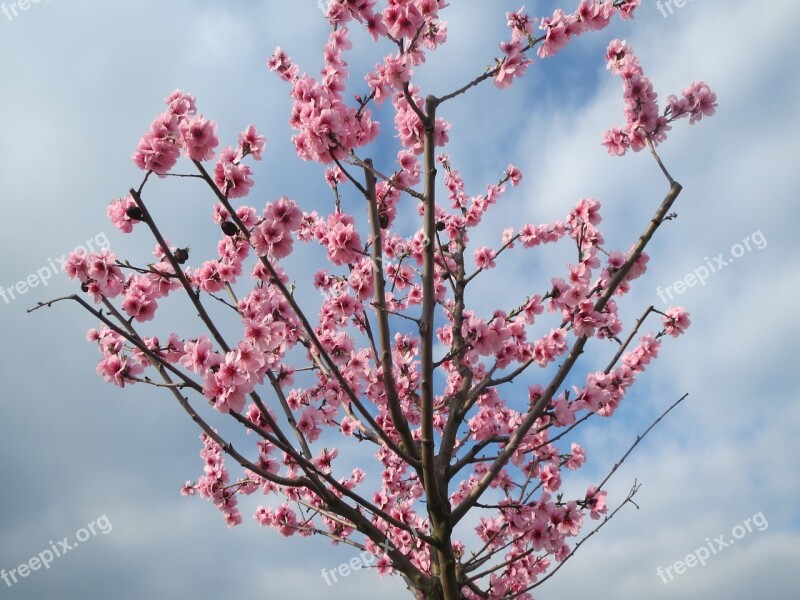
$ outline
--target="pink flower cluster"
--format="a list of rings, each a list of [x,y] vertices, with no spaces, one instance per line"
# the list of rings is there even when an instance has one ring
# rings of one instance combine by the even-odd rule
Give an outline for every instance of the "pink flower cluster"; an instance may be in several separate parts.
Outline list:
[[[210,340],[205,336],[182,342],[182,352],[178,351],[172,359],[203,377],[202,393],[216,409],[224,413],[232,411],[239,413],[245,408],[247,396],[259,385],[263,384],[268,372],[272,369],[282,370],[283,383],[290,384],[292,380],[290,371],[280,366],[283,355],[298,342],[298,336],[286,302],[273,286],[257,287],[251,294],[240,301],[238,307],[242,315],[245,338],[233,349],[225,353],[215,351]]]
[[[165,99],[168,109],[153,121],[148,132],[143,135],[135,152],[132,157],[135,164],[142,170],[156,172],[160,177],[169,172],[176,163],[180,155],[182,148],[189,152],[181,130],[181,122],[194,117],[196,113],[195,97],[177,90]]]
[[[554,55],[568,44],[572,38],[585,32],[599,30],[608,26],[614,13],[618,11],[623,19],[631,18],[641,0],[629,0],[622,2],[598,0],[582,0],[574,13],[568,14],[561,9],[556,9],[552,15],[541,19],[539,28],[545,32],[543,38],[535,39],[533,28],[537,21],[524,11],[524,7],[515,12],[507,12],[507,24],[511,31],[512,41],[500,43],[504,56],[498,63],[494,77],[494,83],[499,88],[507,88],[512,84],[515,77],[521,77],[533,60],[525,57],[525,52],[537,42],[541,42],[537,51],[539,58],[545,58]]]
[[[165,99],[168,109],[154,120],[148,132],[143,135],[132,160],[140,169],[153,172],[162,177],[166,176],[175,165],[181,153],[191,160],[198,161],[212,160],[219,142],[216,132],[217,124],[196,113],[195,97],[177,90]],[[214,180],[221,191],[231,199],[246,196],[253,184],[250,168],[240,163],[246,155],[252,155],[257,160],[261,159],[265,144],[264,137],[257,133],[251,124],[239,136],[239,145],[235,148],[227,147],[221,152],[214,170]],[[130,230],[130,225],[123,216],[123,206],[126,210],[131,206],[127,198],[109,207],[109,216],[118,228],[127,234]]]
[[[114,199],[109,205],[107,209],[107,215],[111,222],[123,233],[131,233],[134,224],[141,220],[130,216],[137,207],[131,195],[125,197]]]
[[[344,80],[348,75],[347,64],[342,57],[342,52],[352,46],[347,28],[343,28],[331,33],[324,53],[325,63],[318,81],[305,74],[299,77],[292,77],[291,61],[279,47],[268,64],[270,69],[278,71],[284,79],[291,78],[294,103],[290,124],[298,133],[292,137],[298,156],[304,159],[328,163],[346,156],[348,151],[368,143],[375,139],[379,132],[378,123],[371,121],[371,110],[349,107],[343,100]]]
[[[412,41],[411,52],[415,50],[414,46],[420,42],[432,49],[444,41],[445,24],[438,21],[439,10],[448,6],[447,0],[388,0],[387,5],[382,12],[374,12],[376,0],[330,0],[328,4],[327,17],[332,26],[341,27],[350,20],[354,20],[364,25],[368,33],[376,40],[382,37],[390,37],[396,40],[406,39]]]
[[[672,307],[667,310],[663,319],[665,331],[667,334],[673,337],[677,337],[686,331],[691,322],[688,312],[683,309],[683,307]]]
[[[655,91],[651,80],[645,76],[638,59],[625,41],[613,40],[607,50],[607,67],[622,78],[625,109],[626,125],[620,128],[614,127],[606,132],[603,139],[603,144],[611,155],[622,156],[630,149],[637,152],[646,147],[649,140],[653,145],[657,145],[665,140],[672,121],[688,115],[692,125],[704,116],[713,116],[717,106],[716,96],[705,83],[694,83],[684,91],[683,97],[670,96],[664,113],[660,115]]]
[[[187,496],[197,494],[202,498],[210,500],[222,513],[229,528],[241,524],[242,518],[238,505],[236,493],[241,484],[230,484],[229,473],[224,463],[224,455],[218,443],[205,433],[200,436],[204,446],[200,453],[205,463],[204,470],[205,474],[195,484],[188,482],[182,487],[182,494]]]
[[[393,99],[395,111],[395,126],[402,146],[417,154],[421,154],[424,147],[424,136],[423,125],[418,115],[402,92],[397,92]],[[449,141],[448,132],[451,125],[441,117],[437,117],[434,126],[434,143],[437,147],[445,145]],[[418,108],[424,108],[424,103],[417,87],[411,86],[409,90],[411,98]]]
[[[117,264],[116,255],[104,247],[100,252],[88,254],[78,251],[70,253],[65,264],[65,271],[70,279],[80,281],[84,290],[92,295],[95,302],[99,302],[102,297],[113,298],[121,294],[124,290],[126,280],[122,272]]]
[[[103,357],[97,367],[97,373],[102,376],[104,380],[117,386],[123,388],[144,372],[144,365],[134,356],[123,354],[124,346],[123,338],[105,326],[99,330],[91,329],[87,334],[87,341],[96,342]]]
[[[276,203],[267,203],[262,220],[254,227],[250,239],[257,256],[267,256],[273,259],[279,259],[289,255],[292,251],[293,243],[291,234],[299,229],[302,224],[303,215],[294,201],[286,197],[281,197]]]

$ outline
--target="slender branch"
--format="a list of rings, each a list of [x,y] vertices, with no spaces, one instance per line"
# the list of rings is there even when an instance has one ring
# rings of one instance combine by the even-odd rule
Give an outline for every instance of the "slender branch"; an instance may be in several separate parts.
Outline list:
[[[638,435],[635,441],[619,461],[615,464],[607,475],[603,480],[596,488],[596,489],[600,490],[613,475],[636,447],[653,428],[670,412],[688,396],[688,392],[677,400],[664,411],[642,434]]]
[[[495,76],[502,66],[504,61],[499,59],[495,59],[497,65],[491,69],[487,67],[486,71],[458,89],[452,92],[439,97],[439,102],[444,102],[463,94],[470,89],[478,85],[489,78]],[[522,49],[521,53],[523,54],[545,39],[546,34],[538,38],[529,39],[529,43]]]
[[[411,94],[409,82],[403,82],[402,90],[405,99],[412,110],[420,120],[424,127],[430,126],[432,128],[435,123],[435,116],[430,111],[426,100],[426,109],[424,111],[419,107]]]
[[[418,462],[420,458],[406,418],[403,414],[395,380],[391,346],[392,340],[386,307],[382,249],[383,244],[378,211],[376,192],[376,179],[374,174],[369,168],[365,168],[366,188],[364,193],[367,202],[372,233],[372,258],[375,314],[377,319],[380,349],[380,361],[385,392],[392,423],[408,452]],[[365,162],[368,167],[372,167],[372,160],[368,158]]]
[[[84,299],[77,295],[71,295],[57,298],[44,302],[40,302],[34,307],[26,311],[30,313],[45,307],[50,307],[56,303],[63,301],[74,301],[80,305],[102,323],[109,329],[119,335],[134,346],[155,363],[160,364],[179,378],[189,387],[202,394],[202,386],[201,386],[172,365],[166,362],[149,348],[137,336],[133,336],[126,330],[121,328],[100,311],[95,309],[87,303]],[[120,316],[120,320],[124,323],[128,322]]]
[[[672,186],[676,183],[664,165],[660,157],[657,153],[654,145],[649,135],[646,139],[647,144],[653,156],[662,172]]]
[[[429,501],[429,508],[441,508],[442,497],[436,475],[433,420],[434,416],[433,381],[433,336],[435,297],[434,247],[433,242],[435,234],[435,185],[437,173],[434,152],[435,144],[433,139],[436,105],[434,97],[428,97],[426,104],[426,114],[420,117],[425,127],[425,147],[424,152],[425,190],[423,225],[425,240],[423,250],[423,274],[422,279],[423,297],[419,328],[420,340],[421,374],[420,390],[421,400],[421,427],[422,463],[425,477],[423,482]]]
[[[604,372],[609,373],[630,344],[648,315],[656,309],[651,305],[646,309],[644,313],[637,321],[634,327],[625,342],[620,345],[620,347],[615,355],[609,363]]]
[[[268,370],[267,375],[274,390],[284,411],[284,414],[292,430],[297,438],[303,453],[306,458],[310,460],[312,457],[312,453],[305,437],[299,428],[296,420],[289,406],[285,395],[282,390],[278,381],[274,374]]]
[[[471,558],[464,566],[464,572],[467,573],[478,568],[487,561],[491,559],[492,553],[491,553],[485,558],[478,560],[478,557],[485,552],[494,541],[503,531],[509,527],[509,523],[505,521],[498,529],[484,544],[480,550],[476,553],[473,552]]]
[[[420,383],[421,405],[421,432],[423,483],[428,503],[428,513],[435,542],[431,551],[431,572],[440,588],[443,600],[458,600],[462,597],[457,568],[457,563],[451,542],[452,531],[451,508],[447,493],[447,481],[445,477],[449,455],[448,450],[436,456],[434,437],[434,418],[435,412],[433,383],[434,367],[433,345],[434,327],[434,312],[436,304],[435,268],[436,206],[435,186],[437,173],[435,155],[435,126],[438,101],[434,96],[427,96],[425,103],[425,114],[421,117],[424,129],[424,152],[425,198],[423,202],[423,228],[424,236],[422,285],[423,297],[419,328],[421,371]],[[410,96],[405,85],[405,95]]]
[[[470,577],[470,581],[476,581],[500,569],[508,566],[536,552],[533,548],[529,548],[529,549],[502,562],[474,575]],[[522,537],[526,534],[521,534],[517,539]],[[513,542],[509,542],[506,546],[510,545]],[[496,553],[493,553],[489,556],[493,556]]]
[[[366,161],[358,157],[354,150],[350,150],[349,154],[353,163],[357,166],[368,169],[379,179],[385,182],[391,186],[420,200],[424,200],[424,194],[412,188],[399,184],[396,179],[396,175],[390,176],[392,177],[387,176],[372,166],[368,166]]]
[[[144,221],[148,226],[181,283],[189,298],[197,311],[199,316],[221,348],[226,352],[230,351],[230,348],[220,333],[203,306],[200,300],[199,295],[194,289],[186,277],[161,233],[156,225],[142,199],[141,194],[137,191],[131,188],[130,193],[136,204],[142,212],[144,217]]]
[[[502,443],[508,440],[508,436],[491,436],[473,445],[467,453],[453,465],[448,470],[448,478],[452,479],[454,475],[467,465],[472,463],[480,452],[493,443]]]
[[[344,174],[347,178],[362,194],[366,196],[368,192],[360,182],[354,178],[335,156],[331,155],[334,161],[339,168]]]

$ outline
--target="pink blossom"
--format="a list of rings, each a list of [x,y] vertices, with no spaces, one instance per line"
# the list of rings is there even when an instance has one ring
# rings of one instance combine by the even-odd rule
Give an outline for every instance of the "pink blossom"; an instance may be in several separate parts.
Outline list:
[[[571,453],[565,464],[566,467],[571,470],[576,470],[584,464],[586,458],[584,449],[578,443],[572,443],[571,448]]]
[[[383,21],[385,24],[389,35],[395,38],[402,38],[404,37],[413,38],[418,28],[422,26],[424,18],[413,1],[405,0],[389,0],[387,7],[383,10]]]
[[[488,269],[495,266],[495,252],[490,248],[484,246],[479,248],[475,252],[475,262],[479,269]]]
[[[344,213],[334,213],[328,218],[327,225],[321,240],[327,249],[329,258],[334,265],[339,265],[356,262],[362,251],[360,236],[355,228],[354,219]]]
[[[171,95],[165,98],[165,102],[168,107],[168,111],[172,114],[179,117],[187,117],[196,114],[196,99],[193,95],[185,93],[178,89],[176,89]]]
[[[98,364],[97,371],[106,381],[122,388],[134,378],[143,373],[144,369],[140,364],[123,358],[118,355],[112,355],[105,358]]]
[[[254,125],[249,125],[244,131],[239,134],[238,141],[242,156],[252,155],[255,160],[262,160],[262,155],[265,148],[265,137],[257,133]]]
[[[546,17],[542,19],[539,28],[546,31],[545,41],[540,45],[537,53],[540,58],[544,58],[554,55],[561,49],[566,46],[570,39],[570,34],[567,28],[574,22],[575,18],[571,15],[565,15],[562,9],[556,9],[551,17]]]
[[[280,222],[274,219],[265,219],[262,223],[253,230],[250,240],[256,253],[260,256],[268,256],[275,259],[279,259],[289,255],[292,249],[292,240],[291,235],[287,228]]]
[[[607,513],[606,501],[607,491],[598,491],[595,486],[590,486],[587,491],[586,496],[584,501],[586,505],[590,510],[590,515],[592,519],[596,520],[600,518],[600,516]]]
[[[576,10],[575,15],[586,29],[591,30],[596,30],[603,29],[609,24],[613,8],[611,3],[598,0],[582,0]]]
[[[510,164],[507,168],[505,173],[511,183],[514,187],[518,186],[521,181],[523,175],[520,169],[514,165]]]
[[[144,276],[139,275],[133,277],[129,280],[122,307],[123,311],[138,322],[148,321],[153,319],[157,306],[156,297],[158,290],[153,286],[148,278]]]
[[[302,222],[302,213],[297,206],[296,202],[283,195],[276,202],[268,204],[264,213],[265,219],[271,219],[278,223],[287,230],[292,231],[296,231],[300,226]]]
[[[180,154],[180,147],[173,139],[163,139],[157,138],[153,133],[147,133],[141,139],[136,151],[132,157],[134,162],[141,170],[152,171],[159,175],[164,175],[169,172],[176,163]]]
[[[553,413],[555,418],[556,426],[565,426],[573,424],[576,420],[575,415],[575,411],[576,407],[574,403],[570,403],[564,398],[559,398],[555,404]]]
[[[634,17],[633,12],[638,8],[641,3],[641,0],[624,0],[618,5],[618,9],[623,20],[630,19]]]
[[[583,521],[583,517],[575,501],[569,501],[561,510],[558,523],[556,527],[559,532],[566,536],[576,536],[579,532]]]
[[[386,98],[390,98],[393,92],[402,90],[403,84],[408,82],[413,74],[413,70],[406,55],[399,54],[386,56],[383,63],[376,65],[375,70],[366,76],[366,80],[373,93],[376,103],[380,105]]]
[[[534,17],[533,20],[524,10],[522,6],[517,12],[506,12],[507,26],[511,29],[512,35],[512,41],[525,40],[533,35],[533,29],[537,21]]]
[[[521,77],[525,73],[527,66],[533,63],[533,60],[525,57],[523,53],[524,44],[522,40],[518,39],[511,42],[505,42],[501,43],[501,49],[506,56],[497,68],[497,72],[494,77],[495,86],[501,89],[507,88],[512,84],[514,77]]]
[[[664,113],[660,116],[655,93],[651,80],[645,76],[638,59],[624,41],[614,40],[609,45],[606,53],[607,67],[622,77],[625,106],[626,125],[622,127],[615,127],[605,133],[602,143],[611,155],[622,156],[630,149],[638,152],[647,146],[648,141],[654,145],[659,144],[666,140],[671,121],[689,115],[691,124],[715,113],[717,105],[716,96],[705,83],[695,82],[684,90],[683,98],[679,99],[674,95],[669,97]],[[632,13],[640,1],[625,2],[619,9],[623,17]]]
[[[113,224],[123,233],[131,233],[134,224],[139,222],[139,219],[131,218],[127,213],[133,209],[138,209],[132,196],[128,195],[123,198],[114,199],[109,205],[107,209],[107,215]]]
[[[691,322],[688,311],[687,313],[682,307],[678,306],[679,307],[670,307],[663,318],[665,332],[673,337],[677,337],[686,331]]]
[[[561,486],[561,477],[560,472],[557,466],[552,464],[548,464],[540,471],[540,479],[542,482],[544,490],[550,493],[556,492]]]
[[[267,62],[268,68],[272,71],[277,72],[281,78],[286,81],[292,81],[296,79],[299,67],[293,63],[289,56],[279,47],[277,47],[272,56]]]
[[[329,450],[325,447],[318,457],[314,459],[313,463],[322,473],[331,474],[331,466],[333,461],[338,455],[338,449]]]
[[[604,133],[602,145],[606,147],[610,155],[615,156],[621,156],[625,154],[630,147],[628,137],[624,130],[617,128],[612,128]]]
[[[394,574],[393,561],[375,540],[384,539],[424,575],[433,572],[431,549],[418,534],[435,534],[424,508],[428,500],[418,467],[405,461],[406,443],[420,444],[429,425],[436,441],[453,441],[449,465],[459,465],[447,499],[454,510],[477,489],[510,439],[517,445],[491,482],[475,533],[502,568],[472,583],[489,588],[460,590],[466,599],[514,597],[531,600],[530,587],[570,553],[585,518],[607,515],[606,492],[589,487],[585,496],[562,490],[562,477],[586,465],[586,450],[562,435],[586,415],[612,416],[636,379],[658,355],[662,336],[682,334],[691,321],[681,306],[663,312],[663,331],[643,336],[606,371],[586,372],[583,380],[546,387],[577,338],[625,339],[617,301],[646,270],[649,258],[644,251],[600,311],[594,308],[630,254],[608,247],[601,231],[600,203],[592,197],[580,198],[562,221],[500,225],[502,245],[497,249],[479,245],[488,210],[521,183],[522,170],[511,164],[479,194],[468,191],[482,184],[465,180],[446,154],[430,155],[449,141],[450,124],[440,115],[431,123],[420,116],[428,101],[411,79],[430,51],[447,40],[447,25],[437,19],[447,0],[387,0],[376,10],[377,0],[330,0],[327,11],[330,30],[318,75],[303,73],[279,47],[267,63],[289,86],[294,149],[300,158],[325,164],[327,212],[304,212],[286,195],[257,206],[219,201],[209,215],[222,233],[215,246],[192,250],[197,262],[180,274],[167,258],[188,251],[159,240],[152,262],[140,267],[118,261],[110,251],[70,253],[63,267],[95,301],[115,300],[102,314],[118,321],[121,329],[150,320],[185,277],[215,321],[211,336],[143,335],[143,347],[103,325],[86,335],[100,349],[99,375],[119,387],[141,380],[146,369],[159,363],[188,374],[224,424],[231,415],[246,426],[252,446],[244,455],[253,462],[232,478],[224,462],[232,447],[209,428],[201,437],[202,476],[180,490],[213,502],[230,528],[242,522],[236,498],[258,492],[283,497],[281,506],[259,506],[252,517],[286,536],[325,533],[337,541],[359,543],[376,556],[379,574]],[[197,114],[195,98],[176,89],[140,141],[134,159],[140,168],[166,176],[182,153],[193,161],[214,160],[212,191],[232,200],[250,195],[254,182],[247,156],[261,161],[266,141],[251,124],[239,133],[236,145],[218,152],[217,123]],[[664,142],[674,121],[687,116],[691,124],[715,113],[716,97],[706,84],[694,82],[660,111],[654,87],[626,42],[615,39],[606,50],[607,65],[622,82],[623,124],[606,132],[603,144],[614,156]],[[501,58],[473,83],[508,87],[533,63],[527,52],[537,45],[540,58],[555,55],[577,35],[606,27],[615,13],[630,19],[639,0],[580,0],[574,14],[559,10],[538,22],[521,9],[506,14],[511,40],[501,43]],[[497,254],[520,252],[568,237],[566,247],[577,257],[543,287],[517,277],[497,310],[470,311],[464,303],[475,299],[471,279],[496,266]],[[357,24],[392,49],[366,77],[366,96],[350,78],[346,53],[352,46],[348,24]],[[365,489],[367,473],[339,457],[335,434],[351,447],[367,440],[376,461],[375,488]],[[106,212],[116,228],[128,233],[143,216],[131,196],[114,199]],[[371,111],[392,116],[398,146],[387,155],[368,147],[381,130]],[[360,170],[367,155],[375,157],[376,182],[365,207],[377,209],[378,233],[371,230],[359,185],[373,184]],[[430,374],[420,309],[433,295],[434,373]],[[435,205],[429,208],[418,196],[433,183],[444,188]],[[456,538],[449,540],[457,559],[467,566],[470,551]],[[315,253],[328,263],[303,272],[304,258]],[[421,226],[427,215],[438,232],[432,241]],[[358,497],[369,498],[378,509],[358,507]],[[428,399],[435,407],[429,421],[423,423]],[[335,497],[354,508],[343,516]],[[390,338],[384,341],[383,317],[390,321]],[[300,244],[313,246],[290,258]],[[523,390],[502,387],[512,379]],[[432,269],[432,281],[423,281],[425,269]],[[306,483],[318,477],[326,489]]]
[[[195,271],[193,278],[196,286],[203,291],[211,293],[217,292],[224,288],[224,283],[219,270],[219,263],[216,261],[205,261],[201,267]]]
[[[213,347],[210,341],[207,337],[200,337],[199,339],[186,341],[183,348],[184,354],[180,361],[183,366],[195,372],[200,373],[217,364],[218,360],[214,356]]]
[[[214,155],[214,150],[218,144],[218,139],[216,135],[217,126],[215,122],[209,120],[202,116],[193,116],[182,120],[179,127],[184,147],[184,153],[189,159],[200,161],[213,159]]]
[[[67,260],[64,264],[64,268],[70,280],[77,279],[85,284],[89,279],[87,256],[83,250],[71,252],[68,256]]]
[[[219,189],[229,198],[238,198],[246,196],[253,184],[250,168],[245,165],[240,165],[238,153],[232,147],[226,147],[220,154],[214,170],[214,180]]]
[[[682,114],[688,113],[690,116],[690,124],[700,121],[703,116],[711,116],[715,114],[717,106],[717,100],[716,96],[704,82],[693,82],[683,93],[683,103],[679,106],[682,110]]]

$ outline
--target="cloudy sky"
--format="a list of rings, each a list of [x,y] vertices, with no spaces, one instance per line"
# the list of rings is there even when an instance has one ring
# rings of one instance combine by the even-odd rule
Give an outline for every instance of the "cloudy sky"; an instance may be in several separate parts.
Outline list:
[[[622,121],[620,83],[605,70],[602,56],[610,38],[626,38],[663,98],[695,80],[706,80],[719,97],[718,113],[694,127],[679,121],[662,151],[663,160],[684,189],[675,207],[680,216],[661,229],[650,251],[651,265],[622,308],[629,324],[645,306],[667,307],[658,291],[672,286],[674,301],[690,310],[693,324],[687,336],[669,341],[613,420],[594,423],[581,435],[591,461],[568,485],[575,489],[597,480],[656,415],[684,392],[690,397],[644,441],[608,485],[610,503],[619,503],[635,479],[642,484],[637,509],[629,506],[536,593],[542,599],[597,595],[604,598],[795,598],[800,550],[800,459],[795,451],[800,411],[795,345],[800,328],[793,317],[800,272],[797,261],[799,116],[794,108],[800,91],[795,32],[800,6],[787,0],[761,2],[694,0],[662,11],[646,0],[634,19],[582,37],[558,57],[532,65],[524,81],[501,93],[488,84],[441,110],[453,124],[449,151],[476,195],[511,161],[523,168],[524,184],[508,193],[480,234],[494,244],[504,226],[562,218],[578,198],[592,195],[602,202],[608,243],[626,250],[664,195],[666,184],[649,155],[611,159],[598,143],[605,129]],[[97,350],[82,338],[93,322],[75,306],[64,305],[27,315],[26,308],[74,289],[62,272],[43,282],[64,254],[80,245],[109,243],[116,253],[145,261],[154,244],[148,238],[120,235],[105,217],[105,205],[141,180],[129,157],[167,94],[177,87],[197,95],[200,111],[219,122],[222,144],[234,143],[236,133],[252,122],[268,137],[269,157],[256,169],[257,194],[266,201],[284,193],[313,208],[325,193],[320,167],[299,161],[290,147],[288,87],[266,70],[264,61],[279,44],[307,71],[316,73],[327,29],[315,0],[215,2],[204,0],[110,2],[43,0],[0,12],[0,166],[4,218],[0,220],[0,329],[3,337],[0,406],[0,568],[8,572],[66,539],[74,548],[10,586],[0,579],[0,598],[82,597],[86,600],[234,596],[243,600],[270,598],[399,599],[409,597],[400,581],[360,571],[329,587],[320,575],[355,555],[322,539],[288,540],[258,526],[245,510],[245,525],[229,531],[212,505],[178,495],[181,484],[200,475],[198,430],[168,395],[141,388],[118,390],[96,376]],[[454,0],[444,16],[450,25],[450,41],[418,74],[424,91],[441,95],[477,75],[497,54],[497,43],[506,37],[504,11],[520,8],[516,1]],[[159,209],[171,239],[214,244],[207,194],[183,182],[164,182]],[[477,304],[489,307],[498,287],[559,273],[566,256],[555,253],[530,264],[509,265],[497,281],[474,294]],[[733,543],[667,583],[656,574],[722,535]],[[383,55],[358,35],[347,58],[358,77]],[[674,284],[719,255],[727,264],[700,285],[676,293]],[[537,17],[551,12],[555,2],[527,3]],[[32,277],[36,288],[15,287]]]

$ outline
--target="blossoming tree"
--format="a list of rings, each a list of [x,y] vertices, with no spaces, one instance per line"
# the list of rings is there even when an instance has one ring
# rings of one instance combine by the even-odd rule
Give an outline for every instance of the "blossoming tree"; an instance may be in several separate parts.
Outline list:
[[[266,141],[251,124],[240,134],[237,144],[217,151],[216,123],[197,113],[195,97],[177,90],[141,140],[132,159],[145,173],[140,185],[110,204],[107,215],[123,233],[148,231],[156,240],[155,263],[137,266],[109,252],[71,254],[65,268],[84,293],[57,299],[77,302],[100,322],[87,336],[100,348],[99,375],[120,387],[141,383],[167,389],[201,429],[204,474],[182,492],[212,500],[231,527],[242,522],[237,500],[243,495],[265,494],[254,519],[287,535],[321,535],[375,554],[378,573],[402,575],[415,598],[526,598],[576,551],[585,517],[599,521],[592,533],[609,519],[603,480],[572,499],[559,492],[564,471],[582,467],[585,451],[568,436],[591,416],[610,418],[637,377],[657,355],[662,335],[678,336],[690,323],[680,306],[662,312],[650,307],[626,333],[616,303],[648,265],[645,249],[681,191],[655,153],[674,121],[686,117],[693,123],[714,113],[717,99],[705,84],[694,83],[660,110],[651,84],[628,44],[614,39],[607,48],[607,67],[622,78],[626,124],[607,132],[602,142],[613,156],[649,148],[668,182],[668,192],[633,245],[625,253],[604,248],[598,201],[582,197],[562,221],[506,228],[497,247],[474,247],[469,235],[523,173],[510,164],[482,195],[468,195],[463,178],[444,150],[448,143],[447,106],[486,81],[505,89],[526,72],[534,53],[545,60],[583,33],[604,29],[615,16],[630,20],[640,0],[581,0],[574,14],[559,10],[538,21],[521,10],[506,15],[509,34],[492,66],[449,94],[426,96],[413,82],[414,68],[446,41],[445,0],[389,0],[381,10],[374,0],[332,0],[326,16],[331,25],[320,78],[304,74],[279,47],[267,65],[291,87],[293,140],[299,158],[323,164],[332,199],[328,214],[304,211],[301,204],[284,196],[257,208],[246,203],[254,184],[248,161],[262,159]],[[157,177],[190,177],[207,185],[212,217],[222,230],[217,255],[191,267],[189,248],[170,245],[145,198],[158,184]],[[488,313],[468,303],[469,292],[498,261],[561,240],[575,247],[575,261],[549,282],[525,281],[525,289]],[[395,49],[365,76],[364,94],[346,101],[348,26],[362,27]],[[199,329],[191,336],[145,330],[167,298],[181,294],[199,318]],[[399,146],[394,164],[377,164],[365,154],[382,131],[371,109],[390,102]],[[297,243],[321,245],[328,261],[311,278],[286,272],[286,264]],[[607,367],[575,368],[589,340],[610,352]],[[218,419],[234,419],[246,433],[235,445],[214,426]],[[317,315],[301,308],[313,286],[320,292]],[[639,330],[651,315],[659,319],[658,331],[639,337]],[[414,230],[404,230],[397,217],[400,210],[418,219]],[[195,171],[189,175],[174,170],[182,154]],[[239,474],[230,476],[225,457],[238,463]],[[548,332],[531,338],[535,323]],[[344,456],[363,466],[346,469]]]

